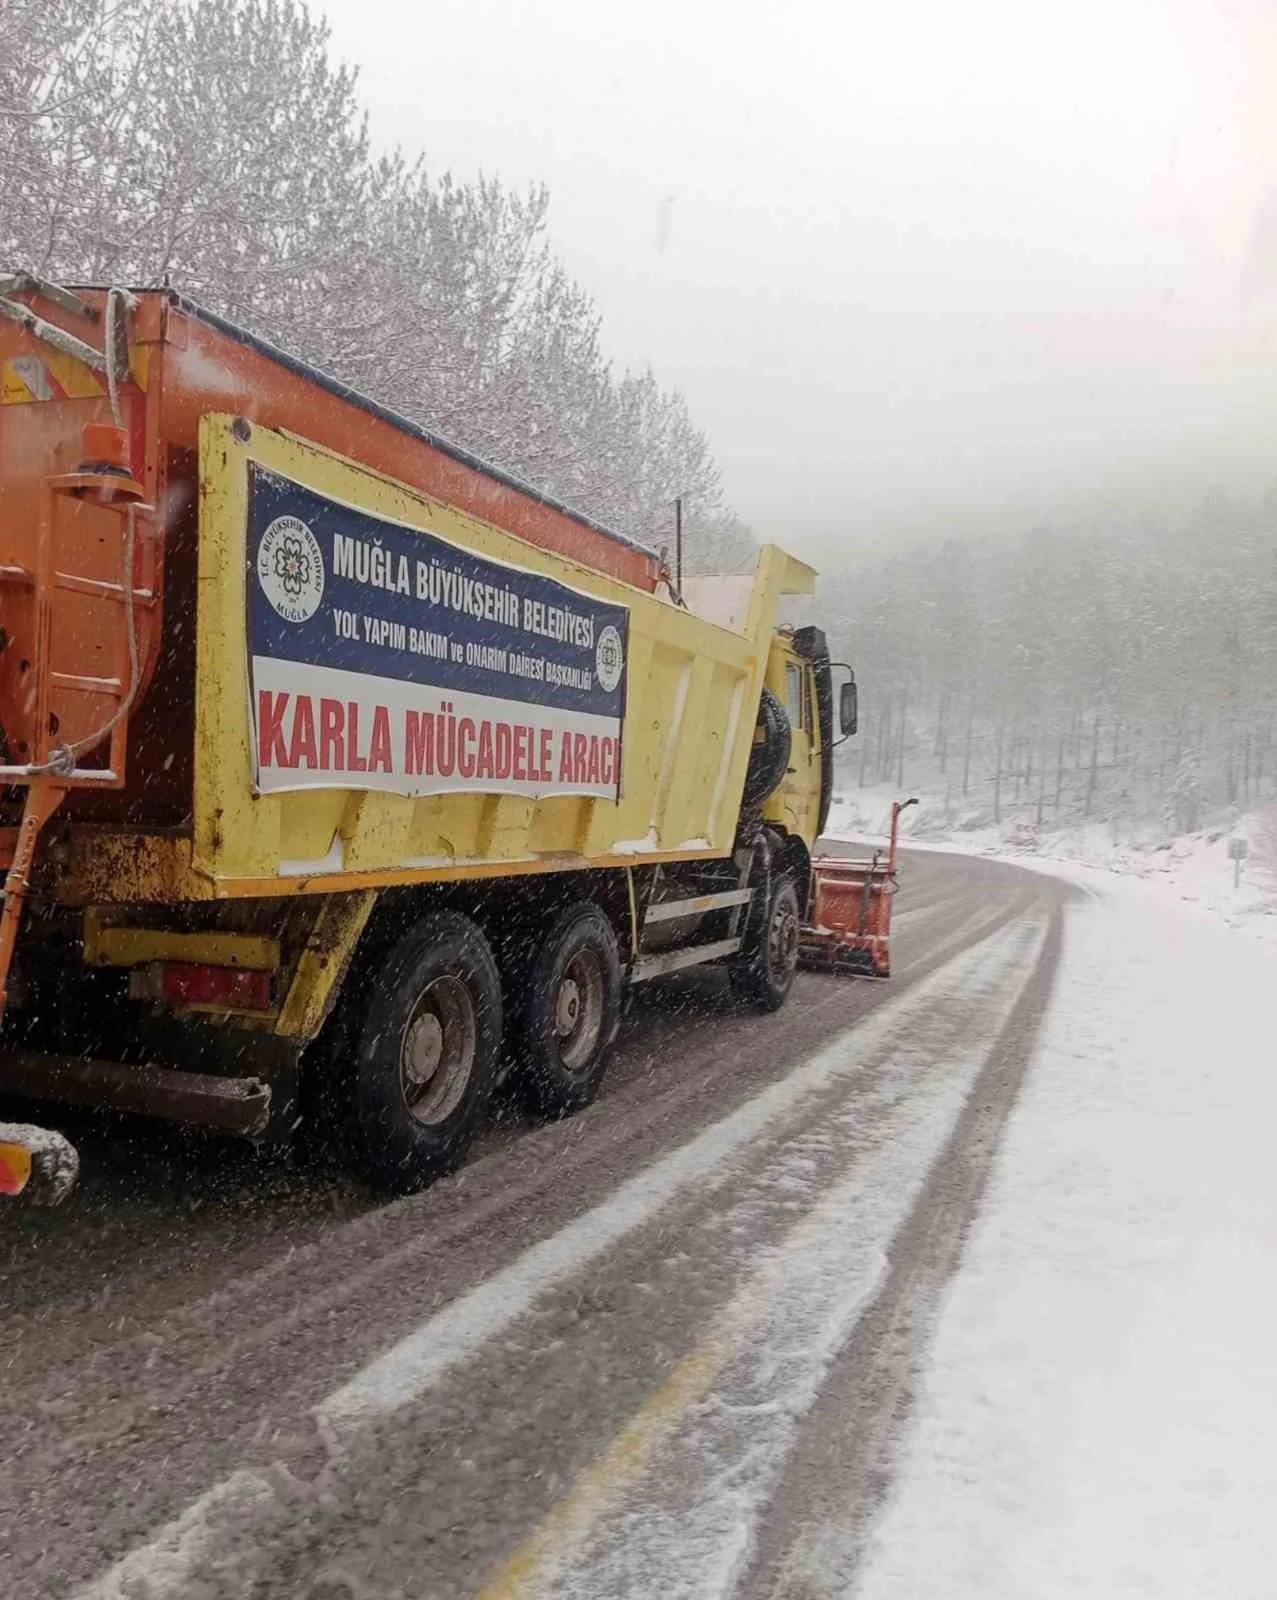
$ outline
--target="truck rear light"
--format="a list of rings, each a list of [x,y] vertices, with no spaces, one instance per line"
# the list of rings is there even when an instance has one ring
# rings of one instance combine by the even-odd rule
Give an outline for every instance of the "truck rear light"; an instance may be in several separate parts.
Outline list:
[[[75,1149],[63,1136],[48,1129],[29,1125],[0,1123],[0,1196],[21,1197],[39,1204],[57,1205],[74,1187],[78,1178],[79,1160]]]
[[[229,1009],[267,1011],[271,1009],[271,975],[269,971],[190,963],[167,962],[159,964],[159,996],[173,1004],[225,1007]]]
[[[26,1145],[6,1140],[0,1142],[0,1195],[17,1196],[26,1186],[32,1173],[32,1155]]]

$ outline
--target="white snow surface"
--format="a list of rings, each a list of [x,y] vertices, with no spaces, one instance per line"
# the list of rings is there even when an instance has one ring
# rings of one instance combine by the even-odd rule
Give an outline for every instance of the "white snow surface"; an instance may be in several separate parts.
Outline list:
[[[1175,909],[1157,884],[1111,877],[1069,914],[1058,990],[959,1271],[948,1288],[891,1493],[851,1583],[855,1553],[833,1527],[812,1531],[823,1574],[812,1592],[879,1600],[1022,1599],[1268,1600],[1277,1593],[1277,1274],[1277,951],[1181,903]]]
[[[965,805],[934,783],[934,775],[906,793],[919,795],[921,805],[902,814],[901,837],[904,845],[996,857],[1068,877],[1079,883],[1099,885],[1116,877],[1135,877],[1146,883],[1169,906],[1198,908],[1277,945],[1277,809],[1221,814],[1209,826],[1193,833],[1175,835],[1150,820],[1115,818],[1037,825],[1033,806],[1006,806],[1001,823],[993,824],[985,801]],[[826,836],[884,844],[896,790],[889,786],[859,788],[842,773]],[[1237,873],[1228,853],[1230,840],[1243,839],[1250,853]]]

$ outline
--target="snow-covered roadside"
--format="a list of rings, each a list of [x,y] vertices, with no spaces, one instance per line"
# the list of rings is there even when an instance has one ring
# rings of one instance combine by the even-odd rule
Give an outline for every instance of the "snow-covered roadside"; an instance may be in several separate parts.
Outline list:
[[[1213,918],[1177,911],[1149,884],[1112,878],[1070,913],[1058,990],[982,1211],[946,1299],[891,1497],[872,1537],[855,1591],[860,1600],[1075,1597],[1245,1600],[1277,1594],[1277,1206],[1277,955]],[[813,1541],[833,1558],[837,1529]],[[829,1593],[846,1592],[832,1570]]]
[[[910,846],[1001,858],[1097,886],[1116,877],[1136,877],[1171,906],[1197,906],[1232,926],[1277,945],[1277,821],[1260,813],[1246,814],[1192,834],[1170,835],[1154,826],[1094,821],[1038,830],[1024,813],[1018,817],[1008,807],[1008,819],[1000,826],[972,824],[981,818],[978,806],[965,818],[958,816],[944,797],[924,791],[919,809],[904,813],[901,838]],[[888,788],[847,789],[834,801],[827,830],[829,838],[885,838],[894,791]],[[1250,854],[1236,873],[1227,849],[1231,840],[1244,839]]]

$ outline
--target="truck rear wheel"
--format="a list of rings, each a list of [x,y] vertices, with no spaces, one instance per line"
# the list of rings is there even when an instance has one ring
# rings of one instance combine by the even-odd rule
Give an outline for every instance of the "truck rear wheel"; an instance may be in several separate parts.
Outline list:
[[[568,906],[548,930],[525,974],[513,978],[514,998],[511,1038],[515,1059],[511,1084],[522,1103],[543,1116],[562,1119],[586,1107],[596,1096],[606,1068],[606,1053],[618,1025],[621,989],[620,963],[615,933],[601,909],[590,901]]]
[[[354,1108],[364,1175],[376,1186],[396,1193],[419,1189],[457,1164],[477,1131],[493,1091],[501,1041],[502,1005],[499,972],[486,939],[471,919],[455,912],[437,912],[420,919],[392,950],[382,970],[369,976],[371,994],[355,1053]]]
[[[800,914],[797,890],[792,877],[782,874],[773,880],[769,898],[758,921],[751,921],[742,958],[729,969],[731,986],[739,996],[766,1012],[778,1011],[787,998],[797,972]]]

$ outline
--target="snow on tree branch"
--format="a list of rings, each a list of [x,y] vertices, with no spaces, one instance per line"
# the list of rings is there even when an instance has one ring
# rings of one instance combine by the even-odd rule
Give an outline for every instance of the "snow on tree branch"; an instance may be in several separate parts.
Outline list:
[[[690,559],[736,561],[753,541],[724,505],[713,454],[678,393],[661,388],[651,373],[617,373],[603,351],[597,308],[556,262],[547,235],[548,192],[540,186],[519,193],[488,176],[466,183],[404,156],[373,151],[354,71],[332,61],[327,25],[294,0],[0,0],[0,257],[68,281],[173,282],[192,296],[619,529],[655,544],[670,541],[674,497],[685,497]]]

